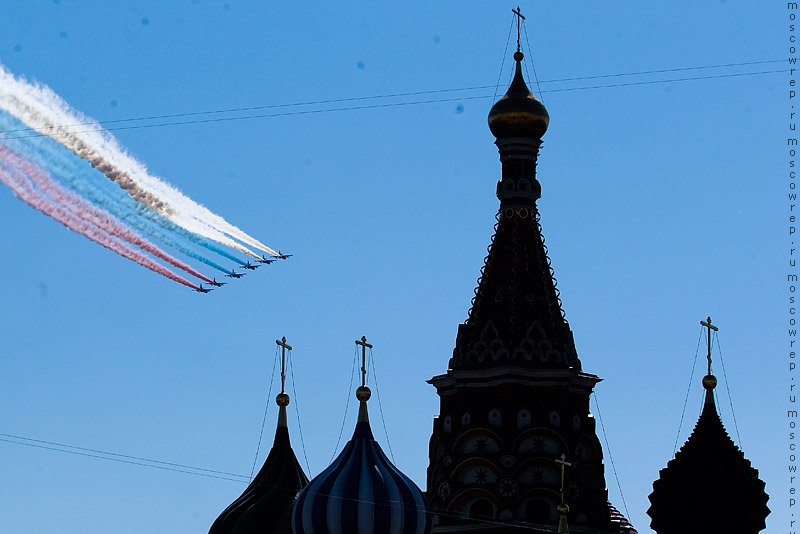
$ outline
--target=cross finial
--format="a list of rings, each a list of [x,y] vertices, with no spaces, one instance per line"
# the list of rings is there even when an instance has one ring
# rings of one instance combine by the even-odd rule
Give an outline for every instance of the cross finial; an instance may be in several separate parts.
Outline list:
[[[708,362],[708,374],[711,375],[711,331],[718,331],[718,327],[713,325],[710,316],[709,316],[706,321],[700,321],[701,325],[707,328],[708,348],[707,356]]]
[[[366,348],[373,348],[373,345],[366,343],[366,337],[362,336],[361,340],[357,340],[354,342],[362,347],[362,364],[361,368],[362,380],[362,387],[366,386]]]
[[[566,461],[566,456],[562,453],[559,459],[553,460],[557,463],[561,465],[561,499],[562,505],[564,502],[565,480],[565,467],[571,467],[572,465],[571,463]]]
[[[561,484],[560,493],[561,501],[557,509],[560,516],[559,520],[558,533],[561,534],[567,534],[569,531],[567,523],[567,513],[569,512],[569,508],[565,502],[565,467],[572,467],[571,463],[566,461],[566,456],[562,453],[559,459],[553,460],[557,463],[561,465]]]
[[[512,11],[517,17],[517,52],[520,52],[520,21],[526,19],[521,13],[519,5],[516,9],[512,9]]]
[[[276,344],[282,347],[281,370],[281,394],[285,393],[285,354],[287,349],[291,351],[292,347],[286,344],[286,339],[284,335],[280,340],[276,340]]]

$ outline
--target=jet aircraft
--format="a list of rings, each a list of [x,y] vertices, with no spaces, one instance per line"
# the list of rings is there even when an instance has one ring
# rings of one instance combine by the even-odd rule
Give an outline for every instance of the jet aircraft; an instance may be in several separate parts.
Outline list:
[[[211,289],[213,288],[203,288],[202,284],[199,285],[199,286],[195,291],[203,293],[208,293],[213,290]]]
[[[219,287],[223,286],[227,283],[221,282],[217,282],[214,277],[211,282],[208,282],[212,285]]]
[[[253,265],[249,263],[249,261],[244,265],[242,265],[242,268],[252,270],[254,270],[260,267],[261,265],[259,264]]]
[[[247,273],[237,273],[234,271],[232,269],[230,273],[226,275],[227,277],[236,278],[241,278],[245,274]]]

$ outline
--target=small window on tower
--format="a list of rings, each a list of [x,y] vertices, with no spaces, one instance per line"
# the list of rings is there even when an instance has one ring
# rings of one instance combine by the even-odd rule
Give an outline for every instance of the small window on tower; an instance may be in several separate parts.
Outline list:
[[[471,419],[470,414],[467,412],[463,414],[462,419],[462,426],[466,426],[470,425],[471,421]]]
[[[531,422],[531,415],[529,411],[525,409],[518,411],[517,422],[518,428],[521,428],[530,424]]]
[[[489,425],[499,428],[501,427],[501,412],[495,408],[494,410],[490,411],[489,416]]]
[[[560,417],[557,411],[554,411],[550,413],[549,420],[551,425],[555,426],[560,427]]]
[[[574,415],[573,418],[573,430],[575,431],[579,431],[581,426],[580,423],[580,418],[578,415]]]
[[[444,420],[443,427],[445,433],[451,433],[452,431],[452,420],[450,415],[446,416]]]

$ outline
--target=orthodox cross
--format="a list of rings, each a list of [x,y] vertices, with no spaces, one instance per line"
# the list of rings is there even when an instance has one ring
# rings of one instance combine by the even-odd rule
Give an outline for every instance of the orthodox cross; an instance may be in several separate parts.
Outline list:
[[[708,360],[708,374],[711,375],[711,331],[718,331],[717,327],[711,324],[712,322],[710,316],[709,316],[706,321],[700,321],[701,325],[707,328],[708,348],[707,358]]]
[[[287,349],[291,351],[292,347],[285,343],[287,338],[283,337],[280,341],[276,339],[276,344],[282,347],[281,372],[281,393],[285,393],[285,354]]]
[[[525,20],[525,17],[521,13],[519,5],[516,10],[512,9],[512,11],[517,17],[517,52],[521,51],[520,50],[520,20]]]
[[[366,385],[366,348],[373,348],[373,345],[366,343],[366,337],[362,336],[361,340],[356,340],[354,344],[362,346],[362,364],[361,368],[362,380],[362,387]]]
[[[573,465],[566,461],[566,456],[562,453],[559,459],[553,460],[557,463],[561,465],[561,503],[564,504],[565,480],[565,467],[570,467]]]

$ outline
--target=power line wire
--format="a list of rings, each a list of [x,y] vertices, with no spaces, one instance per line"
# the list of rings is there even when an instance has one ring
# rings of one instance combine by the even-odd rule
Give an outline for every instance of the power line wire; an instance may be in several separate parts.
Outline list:
[[[725,383],[733,420],[736,433],[739,443],[740,450],[743,446],[741,438],[739,431],[731,396],[729,384],[722,355],[721,346],[719,340],[719,336],[716,332],[713,337],[716,341],[717,346],[720,357],[721,366],[723,371],[723,376]]]
[[[497,84],[490,85],[366,96],[255,106],[138,117],[86,122],[48,127],[44,130],[90,126],[92,129],[71,133],[85,133],[99,131],[101,126],[121,123],[180,118],[285,108],[396,98],[481,90],[494,88],[496,93]],[[239,120],[338,111],[345,111],[473,99],[478,98],[488,98],[487,94],[454,98],[367,105],[271,114],[260,114],[231,117],[214,118],[105,128],[107,130],[135,129]],[[688,67],[566,78],[536,82],[542,84],[628,76],[632,76],[718,68],[725,68],[782,62],[783,60],[762,61]],[[674,82],[786,72],[786,69],[770,71],[714,75],[710,76],[634,82],[545,90],[539,92],[558,92]],[[0,131],[4,138],[10,139],[43,136],[38,133],[22,136],[7,136],[11,133],[30,132],[30,128],[20,128]]]
[[[273,359],[273,366],[271,374],[270,383],[264,411],[258,443],[250,475],[250,480],[252,481],[253,476],[257,462],[261,444],[269,407],[274,378],[278,352],[278,346],[276,345],[274,358]]]
[[[55,442],[2,433],[0,433],[0,441],[9,443],[88,457],[158,469],[238,482],[246,481],[248,477],[244,475],[196,467],[184,464],[156,460],[95,449],[76,446]]]
[[[691,373],[684,402],[678,429],[673,449],[673,456],[675,455],[682,425],[689,396],[691,389],[699,351],[699,347],[703,334],[703,328],[699,334]]]
[[[507,38],[500,69],[496,85],[495,84],[493,99],[496,98],[497,92],[499,87],[502,74],[505,62],[507,55],[508,46],[510,39],[514,23],[514,16],[512,15]]]
[[[596,391],[593,391],[595,403],[604,439],[613,471],[618,487],[627,518],[630,518],[630,514],[628,510],[624,495],[614,462],[607,436],[607,433],[604,427],[603,421],[599,406],[598,396]]]

